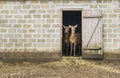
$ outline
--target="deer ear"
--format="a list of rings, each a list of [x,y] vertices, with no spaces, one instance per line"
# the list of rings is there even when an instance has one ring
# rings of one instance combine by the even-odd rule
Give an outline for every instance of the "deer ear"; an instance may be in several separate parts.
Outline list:
[[[65,28],[64,24],[63,27],[64,28]]]
[[[68,26],[71,27],[71,25]]]
[[[76,23],[75,28],[78,26]]]

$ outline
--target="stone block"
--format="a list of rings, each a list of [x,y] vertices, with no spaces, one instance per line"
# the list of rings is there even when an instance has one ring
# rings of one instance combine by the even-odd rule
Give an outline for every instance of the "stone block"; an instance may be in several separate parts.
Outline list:
[[[32,36],[32,34],[24,34],[24,38],[31,38]]]
[[[15,28],[22,28],[21,24],[16,24],[12,27]]]
[[[10,47],[8,48],[13,47],[13,43],[4,43],[4,47]]]
[[[18,33],[27,33],[27,30],[25,29],[18,29]]]
[[[55,30],[57,34],[58,33],[60,32],[60,29],[57,29]]]
[[[104,13],[112,13],[112,9],[108,9],[110,8],[103,10]]]
[[[10,15],[4,15],[5,18],[12,18],[14,16]]]
[[[29,13],[36,13],[36,10],[29,10]]]
[[[112,0],[103,0],[103,3],[108,3],[112,2]]]
[[[102,3],[102,0],[96,0],[97,3]]]
[[[113,48],[117,47],[117,44],[115,43],[111,43],[113,44],[109,44],[109,48]]]
[[[46,38],[50,38],[50,34],[43,34],[43,37]]]
[[[18,14],[18,10],[10,10],[10,14]]]
[[[55,39],[47,39],[48,44],[50,42],[54,43],[55,41]]]
[[[8,4],[7,3],[7,1],[1,0],[0,3],[2,5]]]
[[[31,23],[33,24],[37,21],[33,20],[28,20],[28,23]]]
[[[12,28],[12,25],[10,24],[6,24],[2,25],[2,23],[0,26],[4,26],[4,28]]]
[[[12,42],[14,43],[17,42],[17,39],[9,39],[9,42],[13,43]]]
[[[20,43],[24,43],[28,40],[26,39],[18,39],[18,42]]]
[[[54,4],[60,4],[61,0],[52,0]]]
[[[39,4],[39,3],[41,0],[40,1],[38,0],[31,0],[31,4]],[[43,1],[44,1],[45,0],[43,0]]]
[[[26,19],[29,18],[30,20],[31,16],[32,15],[24,15],[25,20]]]
[[[52,18],[60,18],[60,15],[58,14],[54,14],[53,13]]]
[[[26,20],[18,20],[18,23],[26,23]]]
[[[60,34],[51,34],[51,38],[60,38]]]
[[[24,23],[23,28],[31,28],[31,25],[25,24]]]
[[[33,34],[33,37],[37,38],[41,38],[41,34]]]
[[[40,0],[40,4],[48,4],[48,0]]]
[[[8,23],[8,22],[7,18],[6,20],[0,20],[0,24],[4,23]]]
[[[98,6],[96,5],[90,5],[90,8],[98,8]]]
[[[30,9],[31,5],[25,5],[24,4],[23,9]]]
[[[47,23],[55,23],[55,20],[53,19],[49,19],[48,18]]]
[[[38,28],[37,33],[45,33],[45,29],[39,29]]]
[[[60,28],[60,24],[54,24],[53,23],[52,28]]]
[[[17,22],[17,20],[15,19],[11,19],[10,18],[9,23],[13,23],[12,24]]]
[[[34,29],[29,29],[29,33],[35,33],[37,31]]]
[[[0,47],[3,47],[3,44],[1,42]]]
[[[107,5],[103,4],[99,5],[99,8],[107,8]]]
[[[41,15],[37,14],[39,15],[35,15],[32,17],[37,18],[41,18]]]
[[[55,13],[55,10],[47,10],[47,13]]]
[[[40,20],[36,20],[37,25],[38,24],[42,24],[46,23],[46,20],[38,19]]]
[[[20,14],[27,14],[29,12],[26,10],[19,10]]]
[[[34,24],[34,28],[41,28],[41,24]]]
[[[38,13],[46,13],[46,10],[38,10]]]
[[[47,29],[47,33],[55,33],[55,29]]]
[[[7,39],[2,39],[1,37],[0,42],[0,43],[7,42]]]
[[[113,39],[113,42],[115,42],[119,43],[120,41],[120,39]]]
[[[71,2],[68,0],[61,0],[62,2],[62,4],[69,4]]]
[[[25,42],[24,47],[32,47],[32,44],[30,43],[26,43]]]
[[[105,18],[104,23],[111,23],[112,21],[112,19],[106,19]]]
[[[13,34],[14,38],[22,38],[24,36],[21,34],[14,34],[14,36]]]
[[[74,3],[82,3],[82,0],[74,0]]]
[[[46,42],[46,40],[44,39],[38,39],[37,43],[38,42]]]
[[[5,42],[4,47],[13,47],[13,44],[11,43],[6,43]]]
[[[1,13],[4,14],[9,14],[9,10],[2,10]]]
[[[6,33],[8,31],[5,29],[0,29],[0,33]]]
[[[14,15],[14,18],[18,19],[22,19],[22,15]]]
[[[60,39],[56,39],[56,42],[60,42]]]
[[[23,44],[21,43],[17,43],[16,42],[15,47],[23,47]]]
[[[9,28],[8,33],[16,33],[16,29],[10,29]]]
[[[43,24],[43,28],[50,28],[50,25],[48,24]]]
[[[43,18],[50,18],[50,14],[46,14],[48,15],[43,15]]]
[[[49,7],[49,5],[42,5],[41,8],[46,9],[50,8]]]
[[[113,12],[116,13],[120,13],[120,9],[114,9]]]
[[[13,34],[4,34],[4,38],[13,38]]]
[[[36,39],[28,39],[28,42],[32,43],[30,42],[36,42]]]
[[[32,9],[39,9],[40,7],[40,5],[32,5]]]
[[[117,16],[117,14],[109,14],[109,18],[116,18]]]
[[[117,25],[118,24],[109,24],[109,28],[118,28]]]
[[[104,29],[104,33],[112,33],[112,29]]]
[[[117,38],[117,34],[108,34],[108,37],[115,38]]]
[[[14,6],[14,9],[21,9],[21,6]]]
[[[114,34],[115,33],[119,33],[120,31],[119,27],[118,29],[113,29]]]
[[[102,16],[105,18],[109,17],[108,16],[108,14],[103,14]]]

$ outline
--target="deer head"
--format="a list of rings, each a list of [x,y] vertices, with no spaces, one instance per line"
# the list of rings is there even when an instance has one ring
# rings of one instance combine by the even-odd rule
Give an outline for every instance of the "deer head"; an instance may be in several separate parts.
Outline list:
[[[78,25],[72,25],[74,26],[69,25],[70,29],[71,27],[71,32],[74,33],[75,33],[75,31]]]
[[[68,33],[70,29],[70,27],[69,26],[65,26],[63,25],[64,30],[65,28],[64,33]]]

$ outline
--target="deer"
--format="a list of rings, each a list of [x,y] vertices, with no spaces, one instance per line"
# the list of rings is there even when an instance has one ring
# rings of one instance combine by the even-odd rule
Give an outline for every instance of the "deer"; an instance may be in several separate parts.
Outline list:
[[[70,57],[72,54],[72,50],[74,53],[74,57],[76,54],[76,47],[78,44],[79,48],[79,52],[80,50],[80,33],[76,33],[75,31],[78,25],[72,25],[74,26],[69,25],[69,26],[71,29],[70,42],[70,48],[71,46],[70,53]],[[74,51],[73,49],[74,47]]]
[[[70,27],[69,26],[65,26],[63,25],[64,30],[63,34],[64,33],[63,37],[63,41],[64,51],[66,51],[66,55],[68,55],[68,51],[69,47],[70,43],[69,45],[70,41]]]

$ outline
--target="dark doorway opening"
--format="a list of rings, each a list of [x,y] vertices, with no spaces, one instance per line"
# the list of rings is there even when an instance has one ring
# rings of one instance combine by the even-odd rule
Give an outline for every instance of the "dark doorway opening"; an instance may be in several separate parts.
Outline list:
[[[70,42],[68,47],[67,47],[65,43],[64,45],[64,40],[65,32],[64,34],[65,28],[64,29],[63,25],[67,27],[69,27],[69,25],[78,25],[75,32],[78,33],[80,33],[81,34],[80,37],[81,37],[80,44],[80,50],[77,44],[76,49],[76,56],[81,56],[82,55],[82,11],[62,11],[62,31],[63,29],[62,34],[63,38],[62,39],[62,52],[63,56],[70,56]],[[66,52],[66,49],[68,48],[68,52]],[[69,32],[70,34],[71,32],[71,28]],[[72,55],[73,57],[73,53],[72,51]]]

